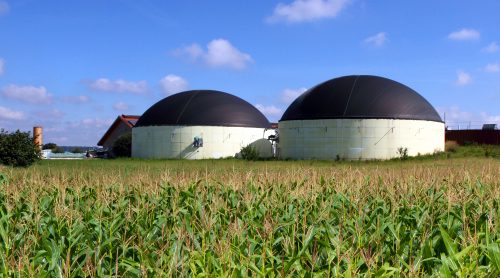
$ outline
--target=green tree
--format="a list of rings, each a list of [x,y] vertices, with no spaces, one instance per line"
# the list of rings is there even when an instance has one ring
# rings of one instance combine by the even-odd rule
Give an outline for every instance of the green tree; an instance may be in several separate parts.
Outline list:
[[[17,167],[25,167],[29,166],[40,159],[40,152],[39,148],[35,144],[32,137],[29,132],[22,132],[18,130],[14,132],[10,133],[1,128],[0,133],[0,163],[6,165],[11,165]]]
[[[52,149],[52,153],[63,153],[65,152],[64,149],[59,146],[56,146],[56,147]]]
[[[44,144],[42,147],[43,150],[49,149],[53,150],[53,149],[57,148],[57,144],[53,143],[46,143],[48,144]]]
[[[71,152],[72,153],[81,153],[85,152],[84,150],[79,147],[76,147],[72,149]]]
[[[130,132],[119,137],[113,144],[112,150],[112,154],[117,157],[129,157],[131,156],[132,140],[132,136]]]

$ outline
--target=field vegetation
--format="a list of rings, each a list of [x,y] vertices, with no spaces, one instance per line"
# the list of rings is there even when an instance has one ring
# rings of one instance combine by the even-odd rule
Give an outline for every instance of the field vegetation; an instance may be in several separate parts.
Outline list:
[[[197,161],[116,159],[112,160],[42,161],[29,168],[0,167],[0,276],[41,277],[119,277],[198,276],[339,277],[386,277],[455,276],[500,277],[500,229],[499,225],[500,165],[496,147],[488,151],[458,148],[452,154],[382,162],[272,161],[210,160]]]

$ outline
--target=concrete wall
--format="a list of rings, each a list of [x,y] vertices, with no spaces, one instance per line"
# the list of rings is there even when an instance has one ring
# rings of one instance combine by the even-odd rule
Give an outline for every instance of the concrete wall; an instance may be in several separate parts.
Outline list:
[[[281,158],[304,159],[334,159],[338,158],[352,160],[363,159],[387,159],[399,156],[397,151],[398,147],[408,148],[408,155],[426,154],[444,150],[444,124],[439,122],[410,120],[380,119],[328,119],[326,120],[307,120],[285,121],[279,123],[280,140],[279,145],[279,154]]]
[[[146,127],[134,127],[132,130],[132,156],[142,158],[172,158],[195,159],[233,157],[240,152],[241,148],[255,142],[259,142],[258,149],[262,157],[267,157],[272,156],[272,148],[270,142],[267,147],[261,144],[263,138],[267,138],[267,136],[274,133],[274,131],[266,131],[262,128],[230,127],[214,126],[148,126]],[[193,147],[194,137],[199,137],[203,139],[203,147]]]

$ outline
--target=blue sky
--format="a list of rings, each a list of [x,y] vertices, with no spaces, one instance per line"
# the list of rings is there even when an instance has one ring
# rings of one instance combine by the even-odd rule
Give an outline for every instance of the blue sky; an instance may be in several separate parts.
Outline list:
[[[118,114],[141,114],[154,103],[173,93],[189,89],[212,89],[225,91],[243,98],[259,108],[272,121],[277,121],[290,102],[304,90],[331,78],[354,74],[369,74],[383,76],[408,85],[429,100],[451,126],[476,126],[487,122],[500,123],[500,0],[470,1],[395,1],[329,0],[227,1],[97,0],[76,1],[0,0],[0,128],[30,130],[34,124],[44,126],[44,141],[65,145],[95,145]]]

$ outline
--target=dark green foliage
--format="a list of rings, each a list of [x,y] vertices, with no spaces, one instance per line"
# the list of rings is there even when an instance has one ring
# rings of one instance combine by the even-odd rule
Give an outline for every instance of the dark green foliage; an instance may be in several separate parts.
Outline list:
[[[248,146],[243,147],[240,152],[241,157],[246,160],[250,160],[254,161],[259,159],[259,154],[255,147],[251,145],[246,145]]]
[[[387,161],[365,162],[293,161],[253,162],[241,160],[140,160],[126,159],[104,160],[45,160],[30,168],[6,169],[4,183],[0,174],[0,277],[441,277],[500,277],[500,201],[498,197],[498,160],[484,157],[483,149],[478,146],[478,158],[447,159],[443,157],[427,161]],[[454,155],[462,154],[467,148],[460,148]]]
[[[55,153],[63,153],[65,152],[64,149],[58,146],[56,146],[53,150],[52,148],[52,152]]]
[[[495,146],[489,145],[484,145],[483,148],[484,152],[484,156],[487,157],[494,157],[496,156],[495,151]]]
[[[113,143],[112,152],[114,156],[119,157],[130,157],[131,155],[132,141],[132,137],[131,133],[128,133],[121,136]]]
[[[3,186],[3,185],[8,183],[8,180],[6,175],[0,172],[0,187]]]
[[[0,132],[0,164],[9,165],[17,167],[25,167],[29,166],[35,162],[40,159],[40,152],[38,147],[34,144],[33,139],[28,132],[22,132],[18,130],[14,132],[9,133],[1,129]]]
[[[476,144],[474,145],[460,146],[454,147],[453,151],[441,152],[437,152],[433,154],[427,155],[423,155],[419,157],[408,157],[407,160],[423,160],[445,158],[451,159],[455,158],[472,157],[488,157],[496,159],[500,159],[500,146],[490,145],[480,145]],[[397,159],[400,160],[399,156]]]
[[[398,155],[401,161],[402,160],[407,160],[409,156],[408,155],[408,148],[399,147],[397,150]]]
[[[43,150],[49,149],[52,150],[56,148],[57,148],[57,144],[53,143],[46,143],[48,144],[44,144],[42,147]]]
[[[130,276],[167,277],[171,276],[242,277],[250,276],[269,277],[301,277],[306,276],[333,277],[364,274],[368,277],[411,277],[432,275],[440,272],[463,277],[499,277],[499,235],[494,217],[498,214],[498,203],[481,203],[482,185],[466,185],[470,195],[476,197],[465,203],[450,206],[444,191],[430,189],[414,199],[410,196],[395,207],[389,197],[367,196],[361,201],[358,196],[336,193],[333,182],[322,179],[322,189],[316,195],[299,197],[289,193],[289,185],[277,184],[267,187],[250,184],[247,190],[236,190],[218,183],[194,182],[186,188],[164,183],[156,194],[112,184],[104,189],[111,193],[104,203],[95,187],[85,187],[75,190],[69,187],[46,189],[31,206],[27,205],[28,188],[24,188],[9,208],[4,206],[5,192],[0,188],[0,228],[2,239],[0,243],[0,270],[4,276],[11,276],[20,271],[27,277],[35,269],[37,276],[58,276],[65,269],[64,277],[109,276]],[[28,261],[20,268],[7,262],[21,256]],[[64,202],[64,208],[76,218],[57,214],[59,202]],[[475,235],[474,244],[464,245],[471,233]]]
[[[83,150],[79,147],[76,147],[72,149],[71,152],[74,153],[82,153],[85,151]]]

